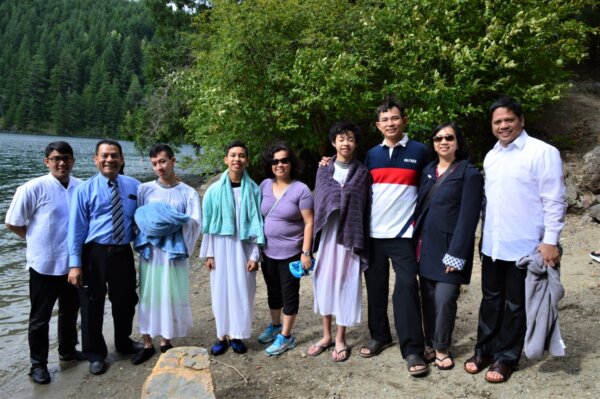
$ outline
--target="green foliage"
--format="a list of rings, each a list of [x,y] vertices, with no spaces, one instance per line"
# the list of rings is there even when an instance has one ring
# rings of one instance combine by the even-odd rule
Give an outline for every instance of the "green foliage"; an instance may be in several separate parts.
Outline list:
[[[125,113],[133,108],[124,109],[123,101],[134,79],[139,90],[143,90],[141,45],[151,38],[154,30],[143,3],[120,0],[2,0],[0,5],[0,108],[7,114],[2,123],[4,129],[34,130],[52,133],[69,133],[117,136]],[[136,106],[140,102],[128,102]]]
[[[183,95],[189,110],[183,124],[195,143],[205,148],[204,164],[213,167],[222,164],[222,147],[234,138],[246,141],[254,155],[274,140],[283,138],[296,148],[322,153],[328,148],[326,133],[331,123],[339,118],[351,118],[371,131],[375,108],[384,96],[394,94],[409,106],[409,134],[423,140],[434,125],[452,118],[468,126],[486,126],[466,133],[476,142],[479,135],[489,135],[489,127],[485,122],[485,109],[500,93],[518,97],[529,111],[559,97],[568,76],[565,65],[579,62],[587,56],[586,37],[591,29],[576,19],[586,0],[495,1],[485,0],[384,0],[377,1],[267,0],[242,1],[214,0],[210,11],[199,15],[195,22],[198,33],[194,35],[195,64],[187,71],[173,75],[171,80]]]

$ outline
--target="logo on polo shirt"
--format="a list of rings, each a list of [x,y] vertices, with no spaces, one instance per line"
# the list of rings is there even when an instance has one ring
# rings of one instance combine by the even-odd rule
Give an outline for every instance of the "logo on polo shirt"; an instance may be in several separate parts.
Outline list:
[[[418,163],[416,159],[404,158],[404,162],[416,164]]]

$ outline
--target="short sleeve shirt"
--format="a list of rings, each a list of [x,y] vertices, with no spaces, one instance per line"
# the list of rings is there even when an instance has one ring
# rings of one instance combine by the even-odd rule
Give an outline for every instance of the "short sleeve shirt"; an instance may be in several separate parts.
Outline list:
[[[304,221],[300,210],[310,209],[314,208],[312,193],[304,183],[297,181],[291,183],[278,201],[273,192],[273,179],[266,179],[261,183],[260,188],[262,193],[261,212],[264,218],[264,230],[266,241],[263,251],[269,258],[281,260],[292,257],[301,252],[304,235]]]
[[[6,215],[5,223],[16,226],[27,226],[26,239],[27,247],[26,252],[27,266],[44,275],[64,275],[69,273],[67,242],[67,234],[71,196],[76,186],[81,182],[72,176],[66,189],[52,174],[36,178],[18,187]]]

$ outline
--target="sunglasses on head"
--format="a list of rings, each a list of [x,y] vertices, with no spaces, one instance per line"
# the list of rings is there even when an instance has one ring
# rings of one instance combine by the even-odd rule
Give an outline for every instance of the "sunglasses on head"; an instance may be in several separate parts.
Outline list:
[[[435,142],[438,143],[442,141],[444,138],[447,142],[451,142],[455,140],[455,136],[453,135],[447,135],[443,136],[435,136],[431,139]]]
[[[289,158],[285,157],[284,158],[278,159],[274,159],[271,161],[271,165],[274,166],[278,165],[280,163],[284,165],[290,164],[288,163],[290,162]]]

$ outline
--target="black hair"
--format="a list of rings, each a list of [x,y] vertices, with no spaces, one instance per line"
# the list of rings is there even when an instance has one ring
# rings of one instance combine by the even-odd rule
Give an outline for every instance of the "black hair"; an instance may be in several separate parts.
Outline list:
[[[74,155],[73,150],[69,143],[65,141],[55,141],[48,144],[45,149],[45,155],[46,159],[52,152],[52,151],[56,151],[62,154],[65,154],[73,156]]]
[[[520,119],[523,115],[522,107],[520,103],[516,99],[512,97],[505,96],[498,99],[490,106],[489,111],[489,118],[490,122],[496,109],[501,108],[506,108],[513,112]]]
[[[446,122],[437,126],[432,130],[432,134],[429,141],[429,149],[432,155],[435,155],[433,138],[437,135],[438,132],[447,127],[449,127],[453,129],[455,137],[457,141],[457,145],[458,147],[456,151],[455,156],[456,161],[470,158],[469,157],[468,146],[465,138],[459,126],[454,122]]]
[[[399,108],[401,118],[406,116],[405,112],[405,108],[403,104],[393,96],[385,98],[383,102],[377,107],[376,112],[377,121],[378,121],[381,113],[387,112],[393,108]]]
[[[297,158],[292,150],[286,143],[282,142],[278,142],[273,144],[264,152],[263,157],[263,166],[265,174],[268,178],[273,178],[275,177],[272,171],[272,162],[274,158],[274,154],[280,151],[287,151],[287,158],[289,159],[291,167],[290,172],[290,176],[293,180],[297,179],[299,172],[299,163]]]
[[[160,144],[160,143],[152,146],[149,151],[149,157],[152,158],[156,157],[156,156],[162,152],[165,152],[169,158],[173,158],[174,157],[174,153],[172,149],[169,145],[165,144]]]
[[[236,140],[228,144],[225,149],[225,156],[227,156],[230,149],[236,147],[240,147],[244,149],[246,154],[246,157],[249,157],[248,150],[247,146],[241,141],[237,140]]]
[[[357,125],[352,122],[348,121],[338,121],[333,124],[329,131],[328,136],[330,142],[335,142],[337,136],[344,134],[348,132],[352,132],[355,138],[355,142],[358,144],[362,138],[362,134],[361,130]]]
[[[116,146],[118,149],[121,156],[123,155],[122,148],[120,143],[114,140],[110,139],[102,139],[96,143],[96,146],[95,153],[97,156],[99,148],[102,145],[107,145]]]

